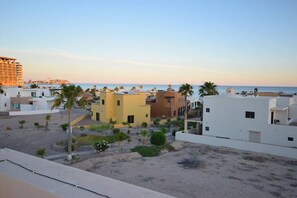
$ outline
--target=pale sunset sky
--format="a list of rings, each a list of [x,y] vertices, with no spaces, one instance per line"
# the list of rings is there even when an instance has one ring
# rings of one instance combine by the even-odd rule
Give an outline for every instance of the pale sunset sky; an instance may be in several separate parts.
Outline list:
[[[183,83],[200,84],[206,81],[212,81],[219,85],[253,85],[276,86],[297,86],[297,0],[117,0],[51,0],[45,1],[35,0],[0,0],[0,56],[14,57],[23,64],[24,80],[51,79],[67,79],[71,82],[153,84],[179,84]]]

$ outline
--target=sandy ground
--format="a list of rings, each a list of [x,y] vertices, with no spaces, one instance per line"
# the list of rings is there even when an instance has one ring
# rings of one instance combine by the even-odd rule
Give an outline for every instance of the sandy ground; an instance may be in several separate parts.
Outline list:
[[[41,128],[38,131],[34,125],[35,122],[39,122],[41,125],[45,125],[45,114],[37,115],[15,116],[0,116],[0,148],[8,148],[12,149],[29,154],[34,155],[37,149],[42,148],[46,148],[46,155],[56,154],[59,153],[51,149],[52,145],[57,142],[67,139],[67,134],[61,129],[60,125],[63,123],[67,123],[67,113],[63,111],[59,113],[51,114],[51,119],[49,122],[49,132]],[[85,111],[75,109],[72,113],[72,120],[82,115]],[[26,122],[23,129],[19,128],[18,120],[25,120]],[[8,126],[11,130],[7,130]]]
[[[173,152],[163,154],[157,157],[147,158],[127,158],[119,157],[119,160],[100,160],[88,159],[94,162],[88,171],[127,182],[133,184],[171,195],[182,198],[211,197],[232,197],[236,198],[255,197],[297,197],[297,160],[243,151],[222,147],[206,146],[206,145],[186,143],[183,149]]]
[[[186,143],[182,145],[180,150],[173,152],[165,153],[157,157],[147,158],[141,157],[137,154],[130,153],[130,149],[136,145],[142,144],[139,140],[137,133],[138,129],[126,129],[124,131],[130,130],[131,142],[126,142],[122,151],[119,151],[117,143],[114,144],[104,153],[81,156],[81,161],[72,165],[102,175],[178,197],[184,198],[199,197],[239,197],[243,198],[248,197],[297,197],[297,160],[256,153],[237,150],[228,148]],[[34,155],[37,149],[43,147],[47,148],[46,155],[50,155],[60,153],[51,149],[52,145],[59,141],[67,139],[67,134],[60,129],[60,124],[67,122],[67,116],[63,113],[52,114],[49,132],[43,129],[37,130],[34,126],[34,122],[38,122],[43,125],[45,124],[45,115],[19,116],[8,117],[0,116],[0,148],[10,148],[22,152]],[[72,120],[85,112],[81,111],[82,110],[75,110],[72,115]],[[26,120],[24,129],[20,129],[18,121],[23,119]],[[56,161],[65,164],[65,160],[61,159]],[[173,137],[169,135],[168,140],[173,142]],[[86,130],[82,133],[91,133],[98,134],[98,132],[87,132]],[[7,130],[8,126],[12,130]]]

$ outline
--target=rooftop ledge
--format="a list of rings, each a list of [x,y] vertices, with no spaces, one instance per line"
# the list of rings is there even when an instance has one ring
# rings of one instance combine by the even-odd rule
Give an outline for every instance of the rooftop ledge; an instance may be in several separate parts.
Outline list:
[[[61,197],[67,197],[78,198],[82,197],[87,198],[95,197],[130,198],[152,198],[170,198],[171,196],[140,187],[103,176],[95,174],[71,167],[60,164],[19,152],[6,148],[4,149],[0,149],[0,196],[9,198],[12,197],[48,197],[52,198]]]

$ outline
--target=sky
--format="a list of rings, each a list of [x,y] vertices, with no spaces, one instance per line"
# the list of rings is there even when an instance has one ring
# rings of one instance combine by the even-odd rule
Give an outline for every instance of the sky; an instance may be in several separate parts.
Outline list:
[[[67,79],[72,82],[81,83],[170,84],[180,84],[184,83],[201,84],[206,81],[211,81],[220,85],[297,86],[297,0],[162,0],[63,0],[37,1],[29,0],[0,0],[1,9],[0,16],[0,56],[14,57],[23,64],[24,80],[53,79]]]

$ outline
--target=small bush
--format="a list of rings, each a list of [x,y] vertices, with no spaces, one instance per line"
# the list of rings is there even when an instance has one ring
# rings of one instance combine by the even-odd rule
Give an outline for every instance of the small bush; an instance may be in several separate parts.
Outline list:
[[[65,124],[61,124],[60,127],[64,130],[62,131],[66,131],[68,127],[68,123],[63,123]]]
[[[86,128],[83,126],[81,126],[78,128],[82,131]]]
[[[145,122],[143,122],[141,125],[142,128],[145,128],[149,125]]]
[[[153,123],[154,125],[158,127],[160,124],[160,119],[158,118],[154,120]]]
[[[163,126],[160,128],[160,131],[164,133],[165,135],[168,131],[168,128],[167,128]]]
[[[116,134],[120,133],[120,129],[119,128],[115,128],[112,130],[115,135],[118,135]]]
[[[11,127],[6,127],[6,130],[12,130]]]
[[[24,128],[24,125],[26,121],[25,120],[21,120],[19,121],[18,121],[20,125],[19,129],[20,128]]]
[[[37,122],[35,122],[34,125],[38,130],[40,128],[40,124]]]
[[[134,148],[130,150],[133,152],[137,152],[144,157],[151,157],[158,156],[160,153],[162,149],[162,147],[156,146],[137,146]]]
[[[150,142],[152,143],[150,144],[158,145],[156,146],[163,145],[166,143],[166,137],[164,133],[162,132],[154,132],[151,136]]]
[[[46,152],[46,149],[45,148],[41,148],[36,151],[36,155],[41,157],[42,158],[43,158]]]
[[[130,134],[130,130],[129,131],[128,129],[127,134]]]
[[[104,140],[98,140],[100,141],[95,141],[93,145],[96,151],[99,152],[103,152],[107,149],[109,148],[108,142]]]

